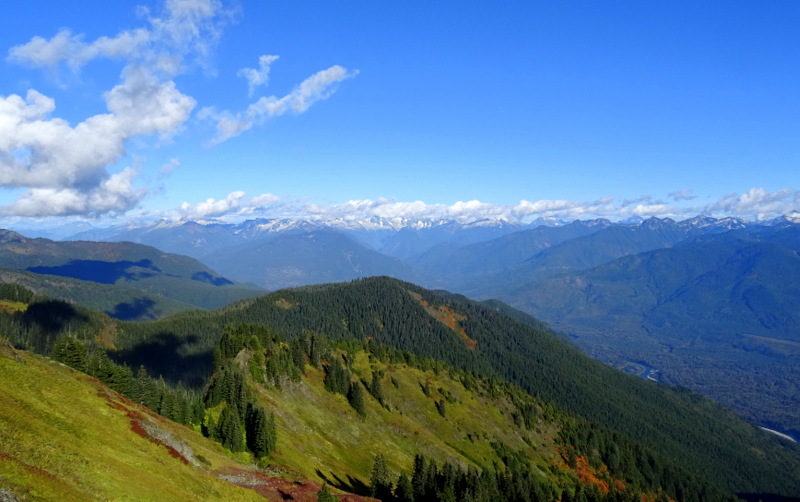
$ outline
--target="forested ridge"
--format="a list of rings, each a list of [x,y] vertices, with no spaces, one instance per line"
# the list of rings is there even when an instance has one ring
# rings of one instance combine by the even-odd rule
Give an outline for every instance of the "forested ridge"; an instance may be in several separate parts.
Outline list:
[[[179,381],[199,393],[215,367],[224,373],[219,353],[225,327],[247,324],[265,326],[292,346],[314,334],[336,343],[375,343],[423,360],[439,361],[481,379],[507,380],[544,403],[551,403],[590,426],[563,427],[571,443],[596,445],[596,438],[584,435],[587,430],[607,430],[605,445],[642,444],[653,456],[649,463],[680,465],[700,479],[737,493],[775,493],[792,496],[798,493],[798,448],[766,436],[722,408],[688,391],[673,389],[632,378],[592,361],[539,324],[534,326],[502,314],[508,309],[495,303],[480,304],[446,292],[424,290],[413,285],[386,278],[374,278],[345,283],[284,290],[215,311],[186,312],[152,323],[120,323],[113,334],[117,350],[110,353],[111,359],[131,368],[145,367],[148,374],[159,375],[174,386]],[[21,329],[15,344],[30,335]],[[17,327],[24,312],[2,317],[17,318]],[[237,411],[240,415],[247,415],[247,408]],[[265,372],[271,359],[265,358]],[[474,344],[466,343],[464,333]],[[160,353],[160,359],[147,356]],[[344,395],[352,394],[349,385]]]

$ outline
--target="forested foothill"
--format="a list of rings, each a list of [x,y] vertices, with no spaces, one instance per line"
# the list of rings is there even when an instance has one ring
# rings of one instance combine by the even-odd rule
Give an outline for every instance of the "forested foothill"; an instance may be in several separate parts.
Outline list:
[[[768,436],[712,402],[684,389],[671,388],[625,375],[592,360],[524,314],[508,317],[514,310],[495,302],[479,303],[442,291],[430,291],[391,278],[375,278],[281,291],[212,311],[189,311],[148,323],[124,323],[84,308],[39,297],[17,286],[6,285],[0,290],[4,312],[0,317],[4,334],[16,346],[41,352],[104,381],[113,389],[171,419],[189,425],[234,452],[245,452],[263,468],[279,461],[307,469],[311,460],[282,451],[281,441],[297,441],[297,389],[321,389],[303,404],[324,423],[333,418],[374,433],[389,420],[408,420],[410,412],[398,402],[425,402],[431,413],[417,419],[457,423],[465,442],[448,446],[457,453],[428,458],[415,442],[384,450],[344,448],[343,457],[354,456],[351,464],[336,462],[309,472],[337,489],[400,500],[524,500],[630,500],[642,495],[658,500],[728,500],[735,494],[797,495],[800,454],[796,445]],[[469,431],[469,422],[461,422],[466,392],[512,404],[482,403],[490,409],[502,409],[520,435],[517,440],[497,441]],[[412,385],[404,385],[409,372],[424,372]],[[384,475],[377,454],[381,455],[392,476]],[[337,471],[334,465],[349,465],[350,472]]]

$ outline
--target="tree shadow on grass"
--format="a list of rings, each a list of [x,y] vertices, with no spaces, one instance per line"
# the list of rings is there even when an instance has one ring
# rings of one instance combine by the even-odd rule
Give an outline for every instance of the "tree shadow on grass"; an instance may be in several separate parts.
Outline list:
[[[338,475],[331,473],[332,479],[324,474],[320,469],[316,469],[316,474],[324,481],[331,486],[343,491],[363,496],[370,496],[370,487],[368,486],[362,481],[347,474],[347,481],[341,479]]]

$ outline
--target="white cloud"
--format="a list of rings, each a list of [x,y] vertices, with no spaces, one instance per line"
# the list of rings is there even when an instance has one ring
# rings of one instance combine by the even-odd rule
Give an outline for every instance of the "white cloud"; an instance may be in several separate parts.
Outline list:
[[[165,137],[174,132],[176,128],[187,120],[196,103],[194,99],[179,92],[173,81],[161,82],[142,67],[129,67],[126,71],[126,78],[124,83],[115,87],[105,95],[108,108],[117,120],[125,136],[146,135],[159,132]]]
[[[219,0],[166,0],[162,17],[152,16],[148,9],[140,7],[140,13],[149,23],[150,27],[123,31],[113,37],[102,36],[91,42],[85,42],[83,34],[73,34],[69,29],[62,29],[49,40],[36,35],[27,43],[10,48],[8,59],[13,62],[40,67],[57,68],[62,62],[75,73],[92,60],[98,58],[121,59],[128,63],[144,64],[153,72],[157,71],[170,77],[180,73],[185,57],[191,55],[198,64],[204,65],[218,42],[226,22],[234,16],[234,12],[225,10]]]
[[[208,118],[216,121],[217,134],[212,143],[217,144],[237,136],[253,127],[268,118],[280,116],[290,111],[297,113],[303,113],[315,102],[326,99],[336,91],[334,84],[355,76],[359,71],[349,71],[341,66],[335,65],[325,70],[318,72],[305,80],[288,94],[280,98],[275,96],[263,97],[250,105],[244,112],[232,113],[228,111],[217,112],[214,108],[205,108],[201,113],[201,118]]]
[[[128,67],[124,81],[106,93],[105,97],[109,113],[91,116],[72,128],[64,119],[48,117],[55,109],[55,101],[34,90],[29,91],[25,99],[15,95],[0,98],[0,187],[30,187],[28,193],[3,211],[27,215],[44,215],[47,207],[43,202],[47,197],[52,199],[52,214],[123,212],[142,200],[143,192],[132,187],[133,170],[126,170],[118,174],[110,174],[107,168],[120,160],[125,153],[125,143],[132,137],[157,133],[168,138],[186,121],[195,104],[193,99],[180,93],[172,81],[162,82],[141,67]],[[119,191],[128,190],[127,196]]]
[[[240,209],[240,201],[246,194],[242,191],[237,191],[230,193],[224,200],[218,200],[210,198],[203,202],[193,205],[185,202],[181,205],[180,212],[184,219],[202,219],[210,217],[218,217],[233,213]]]
[[[791,213],[793,209],[800,206],[800,190],[786,189],[771,193],[761,189],[752,189],[743,195],[733,194],[706,206],[686,206],[661,202],[648,194],[638,198],[642,203],[632,204],[630,200],[617,201],[612,197],[605,197],[592,201],[550,200],[522,201],[512,205],[487,203],[475,200],[456,202],[452,204],[433,204],[420,201],[400,201],[385,198],[352,200],[333,204],[321,204],[298,198],[285,198],[270,193],[248,198],[243,191],[233,192],[223,200],[209,199],[198,204],[185,203],[169,215],[168,219],[199,219],[211,217],[228,221],[235,221],[254,217],[300,219],[322,222],[344,221],[351,222],[375,219],[401,224],[418,221],[451,220],[468,223],[486,219],[516,223],[528,223],[540,218],[565,221],[605,218],[616,221],[633,217],[644,218],[656,217],[680,220],[703,214],[718,217],[736,216],[748,219],[763,219]]]
[[[264,86],[268,85],[270,65],[280,57],[276,55],[262,55],[259,59],[259,69],[248,68],[244,68],[239,71],[237,75],[246,79],[248,83],[248,96],[252,96],[256,88],[260,86]]]
[[[715,202],[706,206],[703,211],[705,214],[716,215],[737,215],[757,219],[765,219],[785,214],[789,214],[800,206],[800,191],[792,188],[786,188],[773,192],[769,192],[762,188],[752,188],[744,194],[730,194]]]
[[[39,217],[48,216],[70,216],[75,215],[98,216],[110,213],[122,214],[137,204],[146,195],[146,190],[142,188],[137,189],[133,187],[133,181],[138,174],[133,168],[127,168],[121,172],[110,176],[102,181],[99,185],[88,190],[80,190],[73,188],[32,188],[26,193],[9,206],[0,207],[0,215],[7,216]]]
[[[0,208],[2,214],[39,215],[58,215],[82,213],[96,215],[124,212],[140,202],[147,189],[134,187],[138,169],[119,172],[112,167],[125,157],[131,138],[156,135],[163,140],[170,139],[184,128],[198,102],[178,89],[173,79],[193,64],[209,71],[213,52],[225,28],[238,14],[237,9],[225,7],[220,0],[166,0],[158,13],[144,7],[137,8],[145,26],[92,40],[64,28],[48,39],[37,35],[9,50],[7,61],[56,71],[63,66],[76,73],[97,58],[121,61],[123,67],[121,81],[103,95],[108,112],[87,117],[73,126],[65,120],[51,116],[56,109],[54,100],[35,90],[29,90],[25,98],[17,95],[0,96],[0,187],[16,188],[22,194],[14,203]],[[311,76],[283,98],[262,98],[240,113],[215,112],[209,107],[200,116],[213,116],[217,123],[216,142],[236,136],[268,117],[281,115],[287,112],[302,113],[317,101],[327,98],[335,89],[332,85],[356,74],[338,66],[333,66]],[[262,55],[257,69],[245,68],[240,73],[248,82],[251,96],[256,87],[268,85],[270,66],[278,56]],[[195,214],[215,215],[239,209],[237,197],[221,201],[211,199],[191,209]],[[161,175],[169,173],[179,163],[175,159],[161,169]]]

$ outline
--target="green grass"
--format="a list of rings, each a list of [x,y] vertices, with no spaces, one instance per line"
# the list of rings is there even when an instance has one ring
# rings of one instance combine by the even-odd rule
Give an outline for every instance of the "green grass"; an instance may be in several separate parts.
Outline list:
[[[269,458],[272,463],[291,470],[306,478],[320,477],[336,483],[336,477],[351,485],[368,484],[375,454],[382,454],[394,479],[404,470],[410,476],[415,454],[421,453],[440,462],[447,461],[464,466],[492,467],[493,461],[502,464],[489,442],[497,440],[522,451],[546,472],[556,454],[551,427],[542,425],[543,433],[517,427],[512,420],[513,405],[504,398],[489,398],[482,387],[469,390],[445,372],[422,371],[403,364],[386,364],[369,358],[365,352],[359,352],[352,366],[354,377],[370,382],[374,371],[384,371],[381,382],[386,408],[370,395],[365,395],[366,417],[360,417],[343,396],[326,391],[323,385],[324,371],[308,366],[301,382],[284,380],[280,388],[258,386],[260,399],[275,414],[278,428],[278,450]],[[438,412],[434,400],[444,399],[440,387],[454,397],[456,402],[447,403],[444,419]],[[427,382],[431,390],[430,397],[424,395],[421,384]],[[525,441],[538,447],[531,448]]]
[[[207,440],[192,430],[166,420],[122,398],[91,378],[52,361],[2,346],[0,350],[0,460],[0,488],[9,488],[20,501],[153,500],[170,501],[209,500],[263,500],[253,491],[237,487],[219,478],[215,473],[228,468],[248,468],[227,455],[219,445]],[[134,432],[129,414],[136,414],[144,421],[154,424],[190,446],[197,457],[205,460],[199,465],[185,464],[170,454],[166,447]]]

